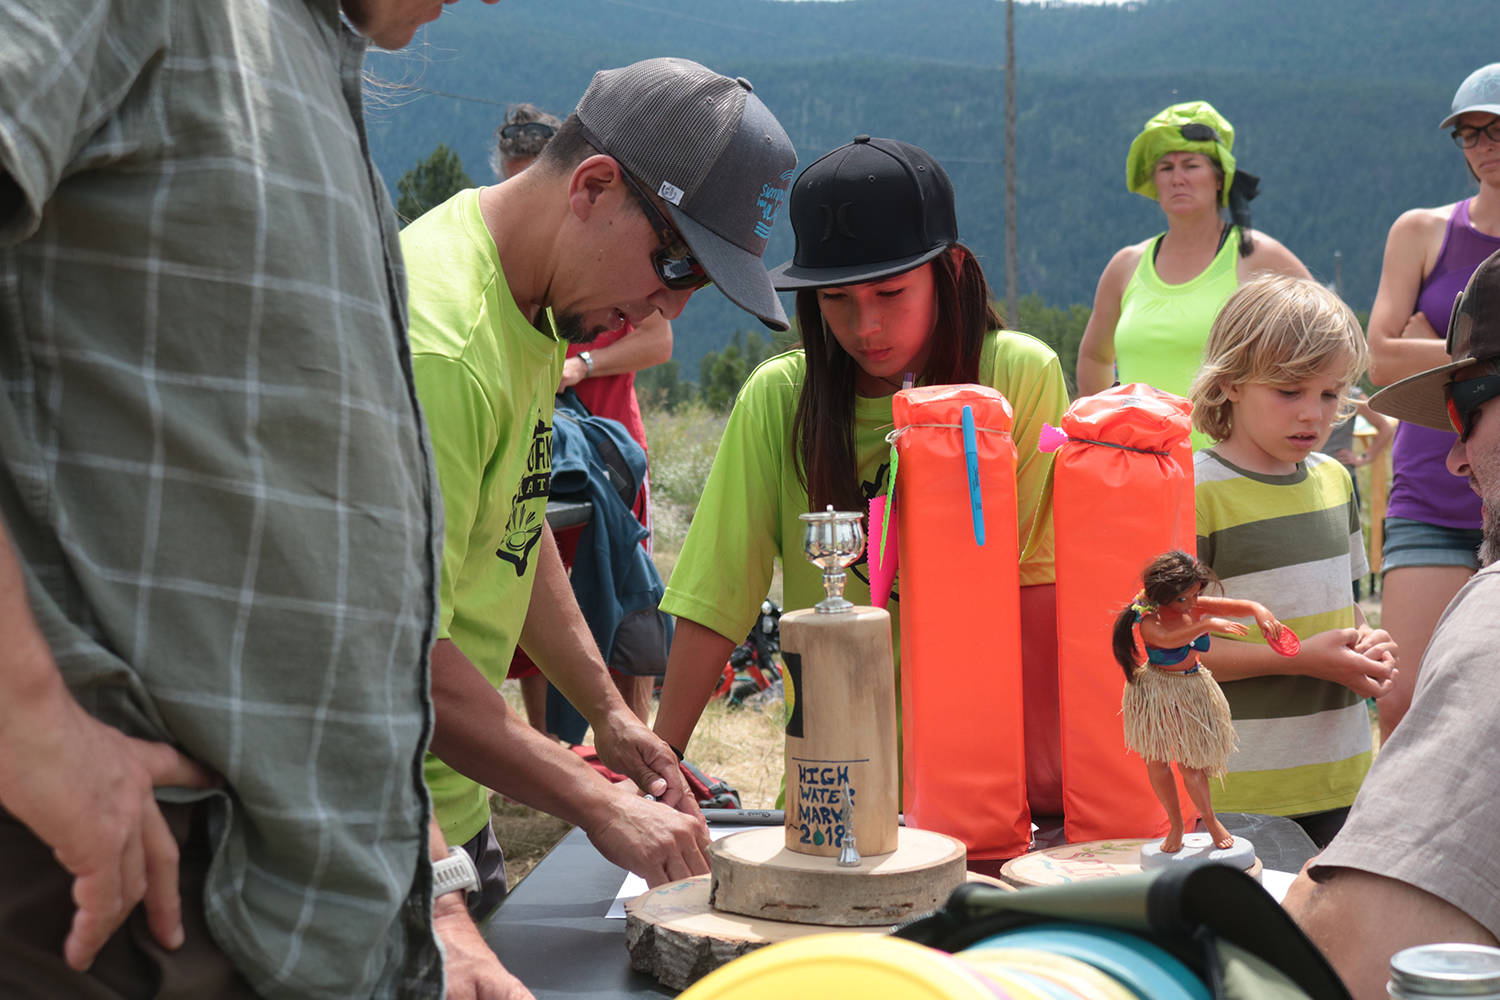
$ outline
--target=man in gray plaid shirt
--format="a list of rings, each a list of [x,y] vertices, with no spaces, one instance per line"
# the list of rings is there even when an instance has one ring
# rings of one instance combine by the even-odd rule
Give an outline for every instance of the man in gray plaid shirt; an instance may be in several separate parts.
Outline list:
[[[0,993],[7,997],[436,997],[446,984],[455,997],[526,997],[485,947],[456,892],[433,899],[433,858],[447,854],[430,823],[420,764],[431,726],[426,655],[435,635],[440,524],[432,461],[410,374],[401,258],[386,192],[364,153],[359,74],[365,43],[344,26],[339,0],[0,0],[0,745]],[[343,0],[342,13],[367,39],[397,49],[442,8],[435,0]]]

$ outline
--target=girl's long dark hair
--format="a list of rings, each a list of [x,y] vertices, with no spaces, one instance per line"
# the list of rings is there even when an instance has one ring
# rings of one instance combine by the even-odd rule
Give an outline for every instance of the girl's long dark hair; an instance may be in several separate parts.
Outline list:
[[[796,315],[806,359],[806,371],[793,423],[798,480],[808,493],[811,510],[820,510],[830,503],[838,510],[859,511],[866,507],[856,464],[854,429],[855,377],[858,365],[841,347],[824,324],[815,289],[804,289],[796,295]],[[957,253],[945,252],[926,265],[932,267],[937,310],[931,350],[925,370],[917,374],[919,384],[950,384],[976,382],[984,336],[1004,325],[992,306],[989,286],[975,256],[964,245],[954,244]]]
[[[1143,592],[1147,603],[1158,606],[1165,605],[1197,584],[1201,584],[1206,588],[1219,583],[1217,576],[1209,566],[1183,551],[1173,550],[1156,557],[1143,572]],[[1112,650],[1115,658],[1122,668],[1128,682],[1133,682],[1138,664],[1134,626],[1138,620],[1136,610],[1128,605],[1118,614],[1112,633]]]

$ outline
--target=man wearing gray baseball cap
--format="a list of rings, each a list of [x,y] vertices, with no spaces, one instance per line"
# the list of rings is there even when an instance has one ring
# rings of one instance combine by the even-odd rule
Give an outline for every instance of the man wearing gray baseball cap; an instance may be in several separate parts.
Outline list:
[[[488,788],[579,824],[605,857],[656,884],[706,872],[707,831],[671,750],[636,718],[618,694],[573,595],[545,516],[551,466],[551,414],[566,347],[658,313],[674,319],[694,292],[709,283],[774,329],[789,325],[760,257],[795,168],[795,155],[785,132],[743,79],[731,79],[685,59],[659,58],[597,73],[579,104],[530,168],[494,187],[463,191],[417,220],[401,234],[409,281],[413,372],[432,440],[445,512],[439,637],[431,658],[436,722],[425,774],[444,836],[475,858],[483,891],[469,902],[481,914],[503,893],[504,874],[489,824]],[[518,643],[590,722],[601,758],[661,802],[607,783],[579,759],[526,724],[496,693]]]
[[[1492,889],[1500,880],[1500,801],[1493,793],[1493,777],[1500,769],[1500,743],[1494,736],[1493,707],[1500,698],[1500,483],[1500,251],[1477,267],[1452,311],[1445,344],[1451,361],[1390,385],[1370,398],[1371,407],[1407,422],[1458,433],[1446,459],[1449,472],[1465,478],[1483,501],[1482,569],[1468,580],[1443,612],[1424,655],[1411,708],[1381,749],[1339,834],[1299,877],[1285,899],[1288,909],[1344,979],[1355,999],[1383,997],[1390,955],[1405,947],[1440,942],[1500,943],[1500,896]]]

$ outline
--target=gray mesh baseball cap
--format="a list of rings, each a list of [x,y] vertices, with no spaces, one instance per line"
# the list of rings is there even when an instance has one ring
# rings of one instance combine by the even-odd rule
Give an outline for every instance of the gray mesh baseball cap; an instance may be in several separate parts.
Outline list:
[[[1461,115],[1467,112],[1474,111],[1500,115],[1500,63],[1492,63],[1478,69],[1469,75],[1458,88],[1452,101],[1451,112],[1440,124],[1439,128],[1447,128]]]
[[[668,213],[712,281],[729,299],[774,329],[787,330],[789,323],[761,260],[772,226],[795,173],[796,155],[784,130],[744,79],[731,79],[683,58],[655,58],[596,73],[575,111],[594,141],[667,204]]]

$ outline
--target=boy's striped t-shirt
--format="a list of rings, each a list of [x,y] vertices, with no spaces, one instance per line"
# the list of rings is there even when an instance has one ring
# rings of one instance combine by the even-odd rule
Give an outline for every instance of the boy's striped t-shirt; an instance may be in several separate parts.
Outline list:
[[[1315,452],[1290,475],[1270,476],[1235,467],[1209,449],[1195,454],[1197,537],[1198,555],[1220,576],[1226,597],[1260,602],[1304,640],[1331,629],[1353,627],[1356,621],[1351,582],[1369,571],[1350,475],[1337,460]],[[1224,786],[1213,789],[1215,810],[1297,815],[1350,806],[1373,757],[1370,721],[1364,699],[1342,685],[1304,675],[1253,677],[1221,684],[1231,707],[1240,747],[1230,758]],[[1252,620],[1244,618],[1251,632],[1243,641],[1216,636],[1214,642],[1265,641]],[[1203,659],[1212,669],[1212,650]]]

